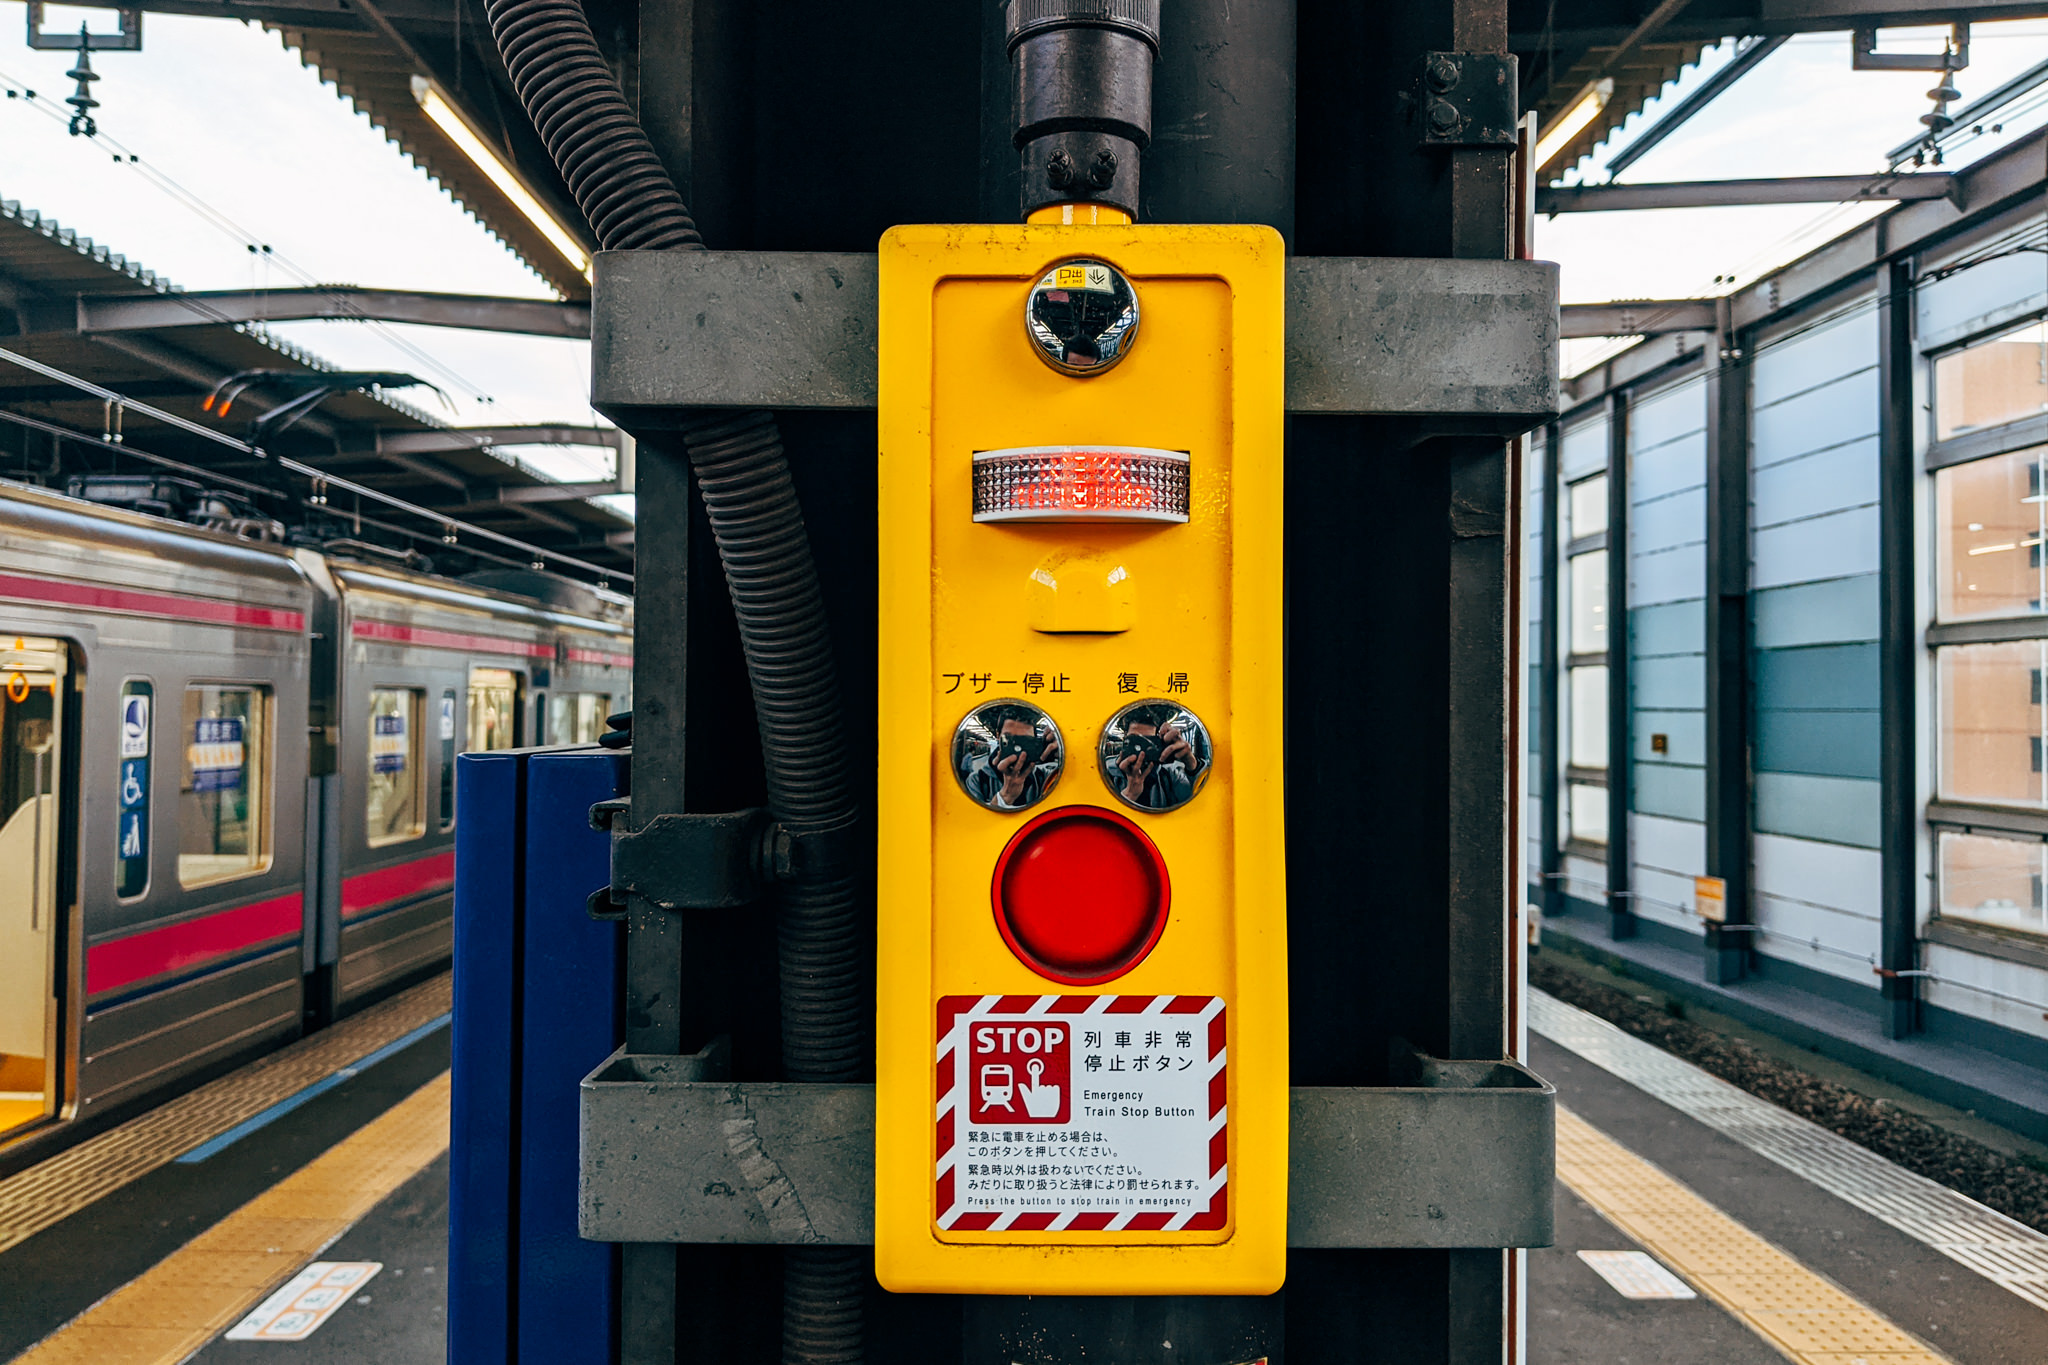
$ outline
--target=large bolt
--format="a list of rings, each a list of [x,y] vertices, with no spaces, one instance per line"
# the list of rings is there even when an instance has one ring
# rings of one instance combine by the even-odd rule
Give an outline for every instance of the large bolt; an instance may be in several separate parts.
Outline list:
[[[1072,160],[1064,150],[1056,150],[1049,159],[1046,168],[1046,177],[1048,185],[1055,189],[1065,189],[1071,184],[1074,177],[1074,166]]]
[[[1448,134],[1454,132],[1461,124],[1462,118],[1457,108],[1449,101],[1438,99],[1430,102],[1428,109],[1428,116],[1432,131],[1438,134]]]
[[[1117,159],[1113,151],[1106,148],[1098,151],[1089,173],[1090,183],[1098,190],[1107,189],[1115,179],[1118,167]]]
[[[1432,56],[1427,63],[1425,75],[1432,88],[1440,92],[1449,90],[1457,84],[1461,76],[1461,65],[1448,55],[1440,53]]]

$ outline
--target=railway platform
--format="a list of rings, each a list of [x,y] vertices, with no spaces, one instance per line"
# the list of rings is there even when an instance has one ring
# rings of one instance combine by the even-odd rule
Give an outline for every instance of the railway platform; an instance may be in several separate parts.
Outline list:
[[[448,978],[442,976],[0,1182],[0,1360],[138,1365],[275,1360],[406,1365],[444,1360],[448,1253]],[[2048,1237],[1728,1084],[1585,1011],[1539,991],[1531,992],[1529,1064],[1559,1087],[1557,1245],[1528,1254],[1526,1360],[1544,1365],[1750,1365],[1789,1359],[1812,1365],[2004,1365],[2048,1359]],[[238,1340],[313,1265],[351,1267],[349,1291],[298,1341]]]

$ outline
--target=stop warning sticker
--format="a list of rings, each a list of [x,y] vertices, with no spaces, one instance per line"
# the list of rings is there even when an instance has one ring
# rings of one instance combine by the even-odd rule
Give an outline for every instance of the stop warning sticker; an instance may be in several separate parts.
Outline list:
[[[1177,1231],[1222,1229],[1226,1224],[1228,1128],[1224,1001],[1210,996],[948,996],[937,1003],[936,1226],[943,1232]]]

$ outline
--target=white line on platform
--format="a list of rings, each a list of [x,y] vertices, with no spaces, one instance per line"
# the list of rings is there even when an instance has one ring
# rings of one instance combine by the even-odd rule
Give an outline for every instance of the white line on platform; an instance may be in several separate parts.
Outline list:
[[[1634,1300],[1691,1300],[1698,1296],[1693,1289],[1649,1254],[1641,1251],[1615,1250],[1579,1250],[1576,1255],[1623,1297]]]
[[[1723,1081],[1589,1013],[1534,988],[1530,992],[1530,1027],[1554,1042],[2043,1309],[2048,1309],[2048,1237],[1940,1184],[1921,1177],[1832,1132]]]

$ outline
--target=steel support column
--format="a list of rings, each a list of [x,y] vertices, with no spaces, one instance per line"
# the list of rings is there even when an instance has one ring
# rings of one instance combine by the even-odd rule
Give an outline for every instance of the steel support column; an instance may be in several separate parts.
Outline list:
[[[1540,908],[1546,918],[1562,914],[1564,898],[1561,809],[1561,670],[1559,620],[1561,549],[1559,538],[1564,520],[1560,506],[1562,491],[1559,452],[1561,427],[1554,422],[1545,427],[1544,451],[1538,620],[1542,634],[1537,644],[1538,676],[1534,689],[1537,775],[1536,790],[1540,804],[1539,835]]]
[[[1514,693],[1508,670],[1510,630],[1515,629],[1519,548],[1507,536],[1510,462],[1506,445],[1477,440],[1453,459],[1450,488],[1450,812],[1448,1025],[1451,1057],[1494,1058],[1507,1053],[1506,975],[1512,958],[1510,893],[1507,803],[1514,796],[1520,754],[1513,751],[1508,714]],[[1452,1365],[1495,1365],[1504,1358],[1513,1253],[1500,1250],[1461,1250],[1448,1253],[1447,1360]],[[1517,210],[1512,159],[1502,148],[1450,152],[1450,256],[1502,260],[1514,254],[1513,216]],[[1508,7],[1504,0],[1451,0],[1451,48],[1461,52],[1508,54]]]
[[[1722,299],[1723,323],[1712,365],[1707,372],[1707,432],[1705,661],[1706,673],[1706,873],[1724,879],[1727,926],[1750,924],[1748,625],[1748,531],[1749,511],[1748,386],[1750,377],[1744,337],[1729,328]],[[1704,979],[1721,985],[1740,980],[1746,971],[1751,933],[1706,925]]]
[[[654,589],[636,594],[632,790],[631,822],[642,829],[658,815],[683,813],[687,705],[690,526],[694,493],[681,443],[669,440],[641,443],[637,509],[643,524],[664,530],[635,543],[635,579]],[[671,1055],[681,1051],[682,918],[636,896],[628,905],[624,1022],[626,1049],[637,1054]],[[675,1245],[630,1243],[621,1248],[621,1358],[637,1365],[668,1365],[676,1359],[676,1282],[678,1255]]]
[[[1632,891],[1629,815],[1632,803],[1631,778],[1631,721],[1629,590],[1629,394],[1619,389],[1607,398],[1607,616],[1608,757],[1607,772],[1608,814],[1607,900],[1610,911],[1610,938],[1632,938],[1637,930]]]
[[[1881,391],[1879,540],[1880,584],[1881,970],[1889,974],[1917,969],[1918,805],[1915,686],[1918,639],[1915,599],[1914,495],[1920,476],[1916,466],[1916,374],[1913,267],[1910,259],[1879,266],[1880,386]],[[1919,1029],[1916,977],[1885,975],[1881,981],[1883,1027],[1886,1037],[1903,1037]]]

